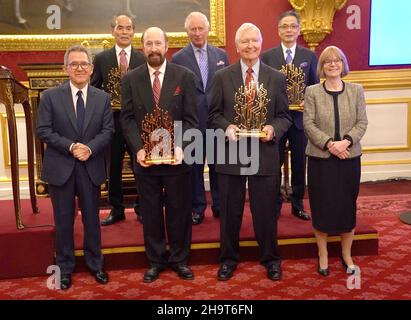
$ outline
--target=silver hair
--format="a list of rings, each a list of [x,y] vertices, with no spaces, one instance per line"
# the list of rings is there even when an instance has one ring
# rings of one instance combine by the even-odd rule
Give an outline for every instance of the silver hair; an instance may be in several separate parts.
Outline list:
[[[210,24],[208,20],[207,16],[200,12],[192,12],[186,17],[184,25],[185,30],[189,31],[188,30],[188,28],[192,18],[195,16],[197,16],[201,17],[204,23],[208,30],[210,28]]]
[[[92,63],[92,55],[89,49],[85,47],[82,45],[73,45],[66,50],[64,57],[64,65],[67,66],[68,64],[68,58],[70,53],[73,52],[83,52],[87,55],[89,64],[90,63]]]
[[[251,23],[245,22],[247,23],[243,23],[237,30],[235,36],[235,43],[238,44],[240,40],[240,38],[243,32],[249,30],[254,30],[258,31],[259,36],[261,43],[262,41],[262,35],[260,29],[255,25]]]

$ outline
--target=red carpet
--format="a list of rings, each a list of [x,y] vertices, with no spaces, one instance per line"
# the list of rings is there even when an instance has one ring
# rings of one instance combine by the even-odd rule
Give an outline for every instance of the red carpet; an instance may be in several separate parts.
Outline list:
[[[194,265],[195,279],[191,281],[180,280],[174,272],[168,270],[161,274],[160,279],[150,284],[142,283],[144,268],[116,271],[110,271],[110,283],[105,286],[96,284],[93,278],[87,273],[77,273],[73,275],[73,287],[66,292],[46,289],[46,277],[42,277],[0,281],[0,299],[78,299],[82,300],[105,299],[149,299],[212,300],[217,299],[254,300],[258,299],[271,300],[284,299],[357,300],[399,299],[406,300],[411,299],[411,226],[403,224],[398,219],[398,212],[411,209],[411,195],[405,196],[390,197],[394,202],[390,205],[386,205],[386,196],[383,201],[367,199],[361,202],[360,216],[364,216],[378,231],[380,239],[379,255],[355,257],[355,261],[361,270],[361,288],[351,290],[347,288],[347,279],[337,258],[330,258],[330,276],[325,278],[316,274],[316,259],[283,260],[283,281],[273,282],[265,278],[264,268],[255,262],[241,262],[232,280],[225,282],[218,282],[215,277],[218,265]],[[377,214],[372,215],[371,209]]]
[[[400,222],[398,216],[401,212],[411,210],[411,194],[404,189],[402,194],[370,196],[363,192],[358,202],[358,220],[363,222],[376,229],[379,237],[379,256],[355,256],[354,260],[361,270],[360,287],[351,290],[347,288],[347,276],[343,271],[338,258],[330,258],[331,276],[324,278],[316,273],[316,259],[284,259],[283,264],[283,281],[273,282],[266,278],[264,268],[255,261],[246,261],[244,256],[233,278],[227,282],[216,281],[217,264],[192,265],[196,278],[192,281],[181,281],[174,272],[168,270],[161,274],[160,279],[151,284],[142,283],[142,278],[145,268],[130,268],[126,270],[110,271],[110,283],[105,286],[96,284],[94,279],[88,273],[78,272],[73,275],[73,287],[66,292],[48,289],[46,285],[47,276],[0,281],[0,299],[144,299],[151,300],[155,299],[192,300],[228,299],[243,300],[312,299],[331,300],[342,299],[357,300],[392,299],[411,300],[411,227]],[[129,219],[115,227],[104,228],[103,243],[119,228],[123,237],[116,237],[119,245],[121,240],[125,246],[138,240],[138,231],[141,227],[132,214]],[[14,239],[18,242],[0,241],[0,252],[1,270],[9,268],[10,256],[21,251],[22,242]],[[2,210],[2,223],[0,227],[0,235],[17,233],[19,237],[26,237],[30,230],[15,231],[14,217],[10,212]],[[35,223],[51,223],[51,216],[43,213],[35,216],[30,213],[28,202],[23,202],[24,221],[27,225]],[[45,245],[29,239],[23,244],[33,249],[26,258],[35,261]],[[209,215],[203,225],[194,227],[194,234],[200,233],[197,228],[202,228],[212,236],[219,232],[209,227],[219,222]],[[298,221],[299,230],[304,223],[292,217],[285,211],[280,223],[291,223]],[[52,238],[51,228],[44,227],[31,230],[39,234],[46,232]],[[40,209],[48,205],[48,199],[40,199]],[[395,184],[385,188],[386,192],[395,192]],[[134,232],[123,229],[128,224],[132,225]],[[1,204],[3,209],[11,206],[11,202]],[[79,228],[77,240],[80,244]],[[44,242],[52,243],[51,238]],[[361,242],[356,240],[354,247]],[[136,258],[137,253],[130,253]],[[199,250],[192,251],[207,252]]]

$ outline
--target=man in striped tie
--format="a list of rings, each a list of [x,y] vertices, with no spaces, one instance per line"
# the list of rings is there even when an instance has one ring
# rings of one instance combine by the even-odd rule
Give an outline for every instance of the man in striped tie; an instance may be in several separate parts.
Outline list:
[[[184,66],[192,71],[195,76],[198,115],[204,143],[203,148],[204,160],[206,153],[206,144],[205,133],[212,88],[214,81],[215,72],[229,65],[227,54],[224,50],[213,46],[207,42],[210,25],[208,19],[203,13],[197,12],[192,12],[187,17],[185,21],[185,28],[191,43],[173,55],[172,62]],[[192,222],[194,226],[202,223],[207,205],[205,192],[204,179],[204,161],[203,162],[194,164],[192,168]],[[220,208],[218,194],[217,175],[215,171],[214,161],[207,159],[209,170],[210,189],[212,198],[212,204],[211,208],[214,217],[219,217],[220,213]]]
[[[142,122],[148,114],[152,114],[157,107],[167,112],[173,121],[179,121],[182,135],[188,130],[198,126],[196,107],[195,86],[192,72],[183,67],[169,62],[165,58],[168,47],[168,40],[164,31],[156,27],[150,27],[142,35],[143,50],[147,63],[129,72],[123,77],[122,88],[122,96],[123,106],[120,118],[122,129],[128,145],[134,155],[134,169],[137,176],[136,180],[143,220],[143,225],[145,248],[150,265],[144,276],[144,282],[150,282],[155,281],[166,267],[171,267],[183,280],[192,280],[194,276],[192,271],[187,265],[191,243],[191,199],[190,166],[183,161],[184,156],[183,151],[186,143],[180,144],[176,140],[174,152],[176,162],[171,164],[164,164],[149,165],[145,162],[146,154],[141,136],[143,131]],[[168,239],[169,249],[166,245]]]

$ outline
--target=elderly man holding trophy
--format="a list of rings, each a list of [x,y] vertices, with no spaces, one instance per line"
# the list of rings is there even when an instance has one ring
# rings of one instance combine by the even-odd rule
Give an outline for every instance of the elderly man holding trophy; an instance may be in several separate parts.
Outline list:
[[[260,262],[266,269],[268,278],[274,281],[282,279],[281,261],[277,248],[277,222],[275,214],[275,207],[280,186],[278,142],[291,124],[291,118],[288,111],[288,103],[286,89],[286,79],[284,75],[261,62],[259,58],[262,42],[261,31],[252,23],[244,23],[236,32],[235,40],[237,51],[240,56],[240,61],[216,73],[208,123],[209,128],[225,132],[226,140],[220,141],[224,146],[217,146],[217,159],[216,170],[218,176],[221,211],[220,235],[221,239],[220,266],[217,275],[218,280],[227,280],[231,278],[239,262],[239,237],[244,207],[247,181],[251,208],[256,239],[260,248]],[[250,150],[254,150],[248,163],[244,163],[244,154],[250,155]],[[233,161],[233,154],[237,157],[237,161]],[[221,148],[224,154],[218,154]]]

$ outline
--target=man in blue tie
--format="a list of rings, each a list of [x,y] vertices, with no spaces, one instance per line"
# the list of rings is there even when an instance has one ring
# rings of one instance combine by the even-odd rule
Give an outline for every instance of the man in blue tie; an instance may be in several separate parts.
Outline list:
[[[281,40],[281,44],[264,52],[261,57],[262,61],[275,69],[280,70],[284,64],[292,64],[297,67],[301,68],[305,76],[305,85],[307,86],[315,84],[319,82],[317,74],[317,58],[315,53],[306,48],[297,45],[297,40],[300,33],[300,23],[298,14],[293,11],[287,11],[279,15],[278,22],[278,34]],[[305,150],[307,143],[307,139],[304,133],[303,124],[303,113],[300,111],[290,111],[293,120],[293,124],[284,135],[279,143],[279,147],[281,166],[284,162],[285,156],[285,147],[288,140],[288,145],[291,152],[291,178],[292,192],[290,196],[292,214],[298,218],[304,220],[311,220],[304,208],[303,201],[305,190],[305,174],[306,163]],[[276,210],[279,216],[282,206],[282,197],[277,197],[279,199]]]
[[[41,179],[48,183],[53,209],[56,234],[56,264],[60,267],[61,275],[60,283],[63,290],[69,289],[71,285],[71,277],[75,264],[73,230],[76,214],[75,197],[78,197],[84,229],[84,255],[86,264],[98,283],[104,284],[108,283],[108,276],[103,267],[103,256],[101,250],[101,238],[99,217],[100,185],[106,180],[105,161],[105,151],[110,143],[114,127],[109,94],[88,85],[93,68],[90,51],[82,46],[72,46],[66,52],[64,58],[64,69],[68,75],[70,80],[55,88],[47,90],[42,94],[38,111],[37,134],[40,140],[47,145],[45,149]]]
[[[196,92],[197,102],[197,110],[204,143],[203,147],[204,161],[193,165],[192,172],[192,219],[193,225],[201,224],[204,218],[204,213],[207,206],[204,182],[204,167],[206,146],[205,133],[210,101],[211,101],[211,89],[214,82],[214,76],[216,71],[225,67],[229,64],[226,52],[222,49],[213,46],[207,43],[210,25],[206,16],[200,12],[192,12],[186,17],[185,24],[185,29],[189,38],[191,43],[173,55],[172,62],[184,66],[192,71],[195,75]],[[214,164],[208,158],[210,188],[212,197],[212,211],[214,217],[219,217],[220,213],[218,194],[217,177]]]

